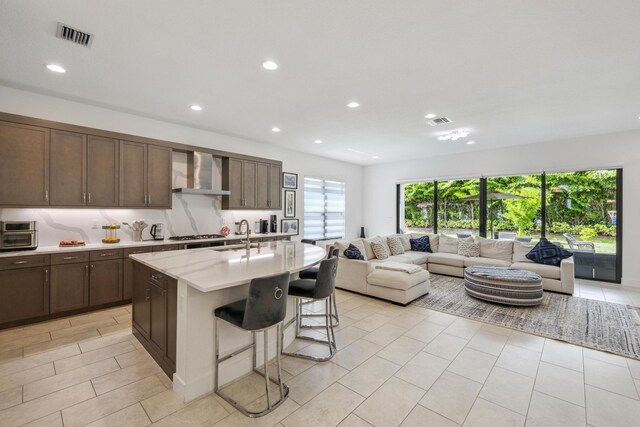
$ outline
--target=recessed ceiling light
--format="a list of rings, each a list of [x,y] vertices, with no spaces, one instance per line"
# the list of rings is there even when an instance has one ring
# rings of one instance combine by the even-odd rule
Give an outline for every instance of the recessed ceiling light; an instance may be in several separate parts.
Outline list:
[[[66,69],[59,65],[53,64],[47,64],[46,67],[48,69],[51,71],[58,73],[65,73],[66,71]]]
[[[432,119],[436,117],[438,115],[431,113],[430,113],[423,116],[427,119]]]
[[[373,155],[372,157],[373,159],[377,159],[380,157],[376,155]]]
[[[324,142],[321,140],[317,139],[313,142],[317,144],[321,144]]]
[[[360,106],[361,105],[357,102],[353,101],[347,104],[347,107],[352,108],[356,108]]]
[[[191,109],[195,111],[201,111],[203,108],[201,106],[197,105],[193,104],[195,105],[191,105],[190,108]]]
[[[281,131],[281,129],[277,127],[273,127],[271,130],[273,131],[271,132],[276,132],[276,133]]]
[[[466,129],[460,129],[448,132],[442,134],[437,137],[438,140],[451,140],[455,141],[461,138],[465,138],[469,135],[470,131]]]
[[[268,70],[272,71],[277,69],[278,68],[278,64],[273,61],[269,60],[262,62],[262,67]]]
[[[469,141],[468,140],[467,145],[472,145],[476,143],[475,141]]]

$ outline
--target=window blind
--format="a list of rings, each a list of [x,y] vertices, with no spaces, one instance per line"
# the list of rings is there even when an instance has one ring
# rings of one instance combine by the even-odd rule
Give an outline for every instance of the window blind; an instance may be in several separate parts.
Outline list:
[[[305,177],[304,180],[304,239],[327,239],[342,238],[345,234],[345,182],[334,181]]]

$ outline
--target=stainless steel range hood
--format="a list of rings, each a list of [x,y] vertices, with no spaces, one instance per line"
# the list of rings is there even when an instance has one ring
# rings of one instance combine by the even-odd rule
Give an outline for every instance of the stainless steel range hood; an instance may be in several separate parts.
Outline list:
[[[187,154],[187,187],[173,189],[173,193],[193,194],[210,195],[214,196],[231,195],[229,190],[214,189],[212,183],[213,177],[212,173],[213,169],[213,155],[201,152],[191,152]]]

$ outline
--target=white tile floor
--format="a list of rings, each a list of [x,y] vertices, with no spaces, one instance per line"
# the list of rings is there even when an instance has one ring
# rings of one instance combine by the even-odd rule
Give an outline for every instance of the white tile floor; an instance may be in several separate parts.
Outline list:
[[[635,287],[621,286],[620,284],[580,279],[576,279],[576,283],[575,287],[574,296],[622,304],[626,304],[640,307],[640,287]]]
[[[147,426],[239,426],[420,426],[640,426],[640,362],[462,318],[414,306],[403,307],[339,290],[337,296],[341,322],[336,332],[340,350],[330,362],[319,363],[288,357],[283,358],[284,377],[291,390],[290,398],[274,412],[260,419],[247,419],[216,395],[208,395],[186,405],[178,401],[169,388],[171,384],[130,333],[128,306],[0,332],[0,426]],[[254,386],[261,378],[255,374],[228,386],[227,391],[250,406],[264,402],[263,388]],[[593,282],[579,283],[579,293],[602,293],[602,299],[622,297],[612,285],[595,286]],[[307,342],[295,342],[295,347],[316,353],[323,349]],[[640,292],[624,290],[624,297],[633,302]]]

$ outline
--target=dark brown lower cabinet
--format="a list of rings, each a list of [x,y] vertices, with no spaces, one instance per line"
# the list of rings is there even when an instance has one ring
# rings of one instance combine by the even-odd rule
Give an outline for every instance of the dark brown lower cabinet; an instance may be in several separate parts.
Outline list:
[[[133,330],[134,334],[171,380],[175,371],[176,351],[177,305],[177,281],[138,262],[134,262],[132,301]]]
[[[76,264],[57,265],[51,266],[50,304],[51,314],[55,313],[84,308],[89,306],[89,263],[74,263]]]
[[[123,299],[122,294],[123,265],[123,259],[112,259],[114,260],[91,262],[90,268],[90,281],[89,306],[95,306],[120,301]]]
[[[11,322],[48,315],[50,311],[49,306],[49,280],[50,270],[47,265],[46,267],[40,267],[22,268],[0,271],[0,323]]]

